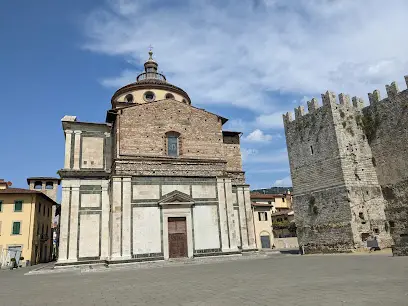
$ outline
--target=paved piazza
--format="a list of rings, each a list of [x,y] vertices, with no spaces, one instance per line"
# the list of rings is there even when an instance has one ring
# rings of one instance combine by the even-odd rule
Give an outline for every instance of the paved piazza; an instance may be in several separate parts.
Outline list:
[[[369,255],[313,255],[309,256],[287,255],[278,255],[265,257],[198,264],[167,263],[164,267],[134,268],[122,268],[109,271],[77,272],[69,272],[34,275],[24,275],[28,270],[0,271],[0,305],[176,305],[340,305],[408,305],[408,257],[392,257],[387,254],[371,254]]]

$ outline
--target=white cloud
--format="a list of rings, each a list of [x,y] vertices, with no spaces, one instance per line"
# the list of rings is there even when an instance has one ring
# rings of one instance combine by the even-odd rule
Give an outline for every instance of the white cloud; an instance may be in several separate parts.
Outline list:
[[[272,135],[264,134],[261,130],[257,129],[256,129],[247,136],[242,139],[249,142],[270,142],[272,139]]]
[[[245,132],[242,153],[246,171],[266,165],[265,170],[271,169],[271,182],[261,183],[267,185],[290,179],[275,177],[272,170],[288,166],[287,152],[276,148],[284,146],[282,114],[305,102],[327,90],[365,97],[366,93],[378,88],[385,92],[384,85],[396,80],[402,88],[403,76],[408,74],[408,42],[405,38],[407,0],[395,0],[388,6],[381,0],[250,0],[232,1],[194,0],[174,1],[152,0],[106,0],[103,6],[89,13],[84,24],[86,39],[83,47],[90,51],[120,58],[129,63],[129,68],[109,76],[102,76],[101,84],[115,89],[134,81],[147,57],[148,45],[154,45],[154,57],[170,82],[186,90],[191,97],[193,105],[211,108],[219,105],[233,114],[232,118],[224,128]],[[260,138],[273,138],[273,142],[245,142],[257,130],[261,131]],[[249,111],[237,113],[232,105]],[[246,143],[252,145],[258,149],[245,148]]]
[[[234,131],[238,131],[242,132],[246,131],[250,126],[250,122],[246,122],[241,119],[231,119],[233,120],[229,120],[223,127],[224,130]]]
[[[248,161],[251,156],[258,154],[259,151],[255,149],[241,148],[241,154],[243,162]]]
[[[257,117],[256,118],[254,123],[253,124],[260,127],[267,128],[275,129],[278,128],[283,128],[283,124],[282,113],[280,112],[274,112],[276,113],[267,114],[263,114]]]
[[[287,176],[281,179],[276,180],[273,184],[272,186],[283,187],[291,187],[292,185],[291,177],[289,176]]]
[[[277,99],[271,99],[271,92],[295,93],[302,96],[314,96],[329,89],[339,92],[362,95],[395,80],[402,80],[402,76],[408,72],[408,41],[404,39],[408,2],[404,0],[394,0],[391,5],[385,5],[382,0],[359,0],[300,0],[296,1],[260,0],[224,1],[220,2],[207,0],[188,0],[169,5],[165,2],[141,0],[136,2],[128,0],[108,0],[108,6],[94,11],[88,17],[85,24],[87,39],[85,47],[92,51],[115,56],[120,56],[132,62],[142,64],[147,56],[147,48],[150,43],[154,45],[155,57],[171,82],[184,88],[191,96],[194,104],[228,104],[250,109],[259,113],[269,113],[287,107]],[[115,86],[128,82],[127,72],[104,81],[104,85]],[[273,122],[262,117],[259,122],[269,124]]]
[[[244,165],[259,164],[268,164],[267,168],[268,167],[276,167],[269,164],[277,164],[281,167],[287,166],[288,170],[288,157],[287,152],[279,149],[269,148],[268,150],[260,151],[256,149],[241,148],[241,152],[243,159]]]

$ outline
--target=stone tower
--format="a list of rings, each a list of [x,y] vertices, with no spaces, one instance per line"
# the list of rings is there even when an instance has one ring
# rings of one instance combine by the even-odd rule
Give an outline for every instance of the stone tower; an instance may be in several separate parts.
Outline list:
[[[60,185],[61,180],[59,178],[49,177],[31,177],[26,179],[30,190],[37,190],[42,192],[45,194],[54,201],[56,202],[57,201],[57,197],[58,185]]]
[[[323,106],[319,107],[316,98],[308,102],[308,111],[306,115],[302,106],[295,109],[295,120],[292,120],[292,114],[288,113],[283,116],[292,180],[294,189],[293,202],[299,242],[305,249],[306,253],[319,252],[347,252],[364,246],[366,241],[369,237],[376,236],[381,247],[390,246],[392,241],[384,211],[386,202],[383,196],[376,172],[373,155],[362,125],[362,111],[363,103],[361,99],[353,98],[352,105],[348,96],[340,94],[338,103],[334,94],[328,91],[322,96]]]

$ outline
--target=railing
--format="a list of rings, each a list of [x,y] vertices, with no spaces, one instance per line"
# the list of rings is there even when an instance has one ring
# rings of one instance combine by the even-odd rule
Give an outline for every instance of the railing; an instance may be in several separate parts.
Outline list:
[[[166,81],[166,79],[164,75],[156,72],[145,72],[140,74],[139,74],[136,80],[139,81],[147,79],[154,79],[164,81]]]

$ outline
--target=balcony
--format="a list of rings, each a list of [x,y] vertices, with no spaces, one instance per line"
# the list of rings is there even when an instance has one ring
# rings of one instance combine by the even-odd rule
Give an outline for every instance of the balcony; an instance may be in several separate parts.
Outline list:
[[[163,74],[155,72],[144,72],[140,74],[139,74],[136,80],[139,81],[145,80],[148,79],[153,79],[162,81],[166,81],[166,77]]]

